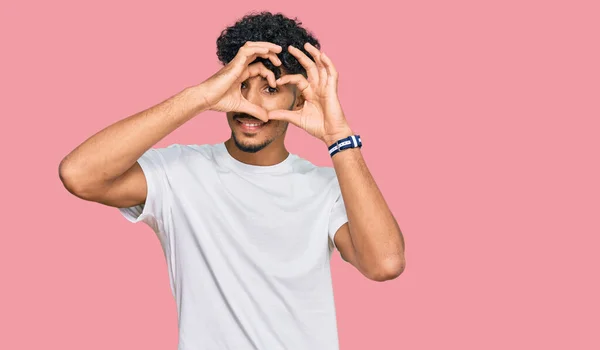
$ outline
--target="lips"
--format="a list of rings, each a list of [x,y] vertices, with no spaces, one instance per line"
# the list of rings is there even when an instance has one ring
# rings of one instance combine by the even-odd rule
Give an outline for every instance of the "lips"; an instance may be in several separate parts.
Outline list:
[[[234,119],[235,121],[240,127],[244,132],[255,132],[263,128],[269,122],[264,122],[256,118],[245,116],[235,116]]]
[[[258,126],[263,124],[265,123],[259,120],[251,120],[237,119],[238,122],[241,123],[248,125]]]

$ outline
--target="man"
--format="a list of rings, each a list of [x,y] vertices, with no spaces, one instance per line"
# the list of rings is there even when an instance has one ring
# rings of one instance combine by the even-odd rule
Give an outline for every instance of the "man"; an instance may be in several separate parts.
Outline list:
[[[218,56],[225,66],[204,82],[188,88],[157,105],[113,124],[91,137],[65,157],[59,167],[61,180],[69,191],[80,198],[115,207],[131,222],[144,222],[153,228],[160,240],[166,257],[171,286],[178,307],[179,349],[320,349],[338,349],[337,330],[329,264],[332,251],[337,247],[342,257],[369,279],[383,281],[397,277],[405,267],[403,236],[368,170],[360,151],[360,137],[354,134],[346,120],[337,96],[338,73],[330,58],[320,50],[320,43],[296,21],[279,14],[265,12],[246,16],[223,32],[217,41]],[[219,144],[177,145],[156,149],[151,147],[181,125],[207,110],[225,111],[232,137]],[[323,142],[330,150],[333,167],[318,167],[285,149],[284,138],[289,123],[302,128]]]

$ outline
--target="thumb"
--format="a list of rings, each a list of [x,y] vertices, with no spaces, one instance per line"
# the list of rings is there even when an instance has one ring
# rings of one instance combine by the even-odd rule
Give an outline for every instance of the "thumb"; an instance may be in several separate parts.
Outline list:
[[[257,118],[264,122],[266,122],[269,120],[268,113],[265,109],[250,102],[243,98],[239,106],[235,111],[248,114]]]
[[[288,122],[296,126],[300,127],[301,114],[301,110],[294,110],[294,111],[279,109],[281,110],[274,110],[268,112],[268,118],[274,120],[279,120]]]

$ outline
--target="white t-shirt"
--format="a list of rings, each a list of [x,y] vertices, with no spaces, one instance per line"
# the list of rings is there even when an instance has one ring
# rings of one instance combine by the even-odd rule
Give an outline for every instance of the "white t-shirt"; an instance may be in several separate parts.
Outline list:
[[[118,210],[131,222],[145,222],[156,232],[165,254],[172,291],[178,308],[179,350],[255,349],[266,350],[337,350],[339,346],[330,267],[330,259],[335,248],[333,237],[340,226],[348,221],[337,177],[332,167],[320,167],[292,153],[281,163],[271,166],[254,166],[240,162],[231,156],[223,143],[198,145],[174,145],[148,150],[138,161],[147,179],[148,189],[146,204]]]

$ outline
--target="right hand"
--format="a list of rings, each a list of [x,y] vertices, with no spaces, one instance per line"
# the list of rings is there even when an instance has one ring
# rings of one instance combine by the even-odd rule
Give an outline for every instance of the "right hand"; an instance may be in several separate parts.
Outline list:
[[[281,46],[266,42],[246,42],[239,50],[236,56],[226,65],[215,74],[199,85],[202,87],[202,93],[207,109],[224,112],[228,112],[232,111],[246,113],[266,122],[268,121],[268,112],[263,108],[252,103],[245,99],[241,92],[241,84],[250,77],[261,76],[268,80],[270,86],[277,87],[276,81],[273,72],[269,70],[260,62],[250,64],[258,57],[268,58],[275,66],[280,66],[282,63],[276,54],[282,51]]]

